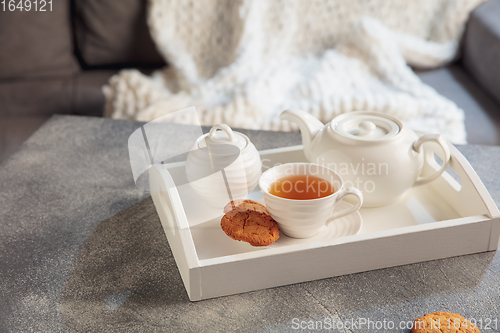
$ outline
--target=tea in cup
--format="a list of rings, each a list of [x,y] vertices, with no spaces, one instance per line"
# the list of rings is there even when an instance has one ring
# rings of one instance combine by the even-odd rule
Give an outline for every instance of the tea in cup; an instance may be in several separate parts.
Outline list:
[[[314,236],[327,222],[350,214],[359,210],[363,201],[363,195],[359,190],[353,187],[345,188],[341,175],[326,167],[312,163],[288,163],[271,168],[263,173],[259,182],[260,187],[264,195],[264,199],[269,212],[285,235],[295,238],[306,238]],[[347,195],[355,195],[358,199],[358,203],[349,208],[334,213],[336,206]]]

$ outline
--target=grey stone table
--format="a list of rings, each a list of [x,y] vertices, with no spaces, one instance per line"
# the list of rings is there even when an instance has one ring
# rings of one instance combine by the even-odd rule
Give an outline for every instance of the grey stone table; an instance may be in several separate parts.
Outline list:
[[[495,251],[373,271],[196,302],[189,301],[149,194],[134,185],[128,158],[127,141],[130,134],[142,124],[134,122],[69,116],[58,116],[52,118],[25,143],[20,150],[0,167],[0,332],[168,332],[172,331],[293,332],[301,325],[305,328],[310,320],[326,323],[332,320],[355,323],[354,327],[335,332],[410,332],[397,326],[424,314],[440,310],[458,312],[467,317],[491,321],[490,328],[481,332],[500,332],[500,256]],[[469,159],[498,205],[500,201],[500,147],[462,146],[460,150]],[[245,131],[259,149],[300,144],[300,134]],[[395,329],[370,330],[356,325],[366,320],[395,322]],[[170,140],[181,145],[186,126],[169,125]]]

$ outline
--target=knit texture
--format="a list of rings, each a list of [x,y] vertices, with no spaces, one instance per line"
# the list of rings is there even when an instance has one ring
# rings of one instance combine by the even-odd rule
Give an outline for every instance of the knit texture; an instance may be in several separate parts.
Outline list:
[[[432,88],[422,83],[409,66],[424,68],[434,68],[448,63],[456,58],[465,23],[471,10],[485,0],[189,0],[149,0],[148,22],[153,39],[169,66],[147,77],[136,70],[124,70],[112,77],[103,90],[106,97],[105,115],[117,118],[150,121],[171,112],[195,105],[202,125],[225,123],[232,127],[286,131],[298,129],[295,125],[279,119],[279,113],[288,108],[299,108],[312,114],[324,122],[328,122],[338,114],[358,110],[369,110],[387,113],[395,116],[414,129],[443,134],[454,143],[466,143],[464,113],[451,101],[441,96]],[[174,119],[180,123],[197,123],[193,118]]]

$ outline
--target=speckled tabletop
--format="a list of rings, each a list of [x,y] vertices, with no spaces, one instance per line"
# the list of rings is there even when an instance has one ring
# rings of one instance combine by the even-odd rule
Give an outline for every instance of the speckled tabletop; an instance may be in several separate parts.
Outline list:
[[[403,325],[424,314],[440,310],[459,313],[482,322],[482,332],[500,332],[500,254],[489,252],[366,272],[196,302],[189,301],[167,241],[148,193],[135,187],[128,158],[127,141],[130,134],[142,124],[134,122],[69,116],[55,116],[31,137],[0,169],[0,332],[53,332],[66,331],[89,332],[210,332],[217,331],[240,332],[292,332],[308,327],[310,331],[363,332],[410,332]],[[463,146],[458,149],[468,158],[496,202],[500,203],[500,147],[482,146]],[[244,131],[259,149],[301,144],[299,133],[283,133]],[[181,144],[185,127],[169,124],[170,138]],[[371,321],[381,328],[379,323],[394,323],[394,328],[369,329],[367,323]],[[332,322],[343,322],[347,328],[331,330]]]

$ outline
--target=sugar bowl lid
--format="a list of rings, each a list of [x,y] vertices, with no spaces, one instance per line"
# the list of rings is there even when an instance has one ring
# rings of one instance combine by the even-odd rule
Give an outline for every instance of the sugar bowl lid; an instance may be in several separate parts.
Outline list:
[[[333,120],[330,127],[335,132],[347,138],[362,141],[376,141],[390,139],[397,135],[402,129],[402,125],[400,121],[393,117],[382,113],[359,111],[361,112],[353,112],[341,115]]]
[[[248,144],[248,138],[245,136],[237,132],[233,132],[229,126],[225,124],[217,124],[212,127],[209,133],[201,137],[200,138],[197,143],[198,148],[203,148],[209,146],[213,144],[230,144],[237,147],[242,151]]]

